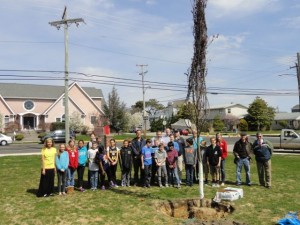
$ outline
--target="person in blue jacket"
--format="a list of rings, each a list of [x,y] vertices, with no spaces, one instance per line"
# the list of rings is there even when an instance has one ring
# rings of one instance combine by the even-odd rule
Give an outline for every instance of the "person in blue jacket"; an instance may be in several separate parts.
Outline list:
[[[79,140],[78,143],[78,165],[77,169],[78,179],[78,187],[81,192],[83,192],[86,190],[83,187],[83,178],[86,164],[88,157],[88,152],[83,140]]]
[[[59,195],[66,195],[65,189],[66,181],[66,172],[68,168],[69,161],[69,157],[67,152],[65,151],[66,147],[65,144],[60,144],[59,147],[59,151],[57,155],[56,156],[56,161],[55,159],[57,173],[58,177],[58,189]]]

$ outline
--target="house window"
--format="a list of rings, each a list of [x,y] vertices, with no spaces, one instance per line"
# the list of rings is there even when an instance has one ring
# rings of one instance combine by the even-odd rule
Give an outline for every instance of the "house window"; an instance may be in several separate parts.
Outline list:
[[[61,118],[56,118],[56,122],[61,122]]]
[[[24,103],[24,108],[29,111],[33,109],[34,107],[34,102],[31,100],[26,100]]]
[[[290,126],[293,126],[293,121],[289,121]]]
[[[227,113],[231,113],[231,108],[228,108],[227,111]]]
[[[4,118],[4,122],[5,126],[7,126],[9,122],[9,116],[7,114]]]
[[[92,116],[90,117],[91,123],[92,124],[96,124],[96,116]]]

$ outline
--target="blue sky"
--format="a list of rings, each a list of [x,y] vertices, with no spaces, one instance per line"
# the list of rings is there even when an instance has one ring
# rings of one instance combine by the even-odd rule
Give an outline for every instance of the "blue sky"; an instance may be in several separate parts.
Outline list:
[[[126,79],[141,80],[140,69],[136,64],[148,64],[145,80],[150,81],[186,85],[186,72],[190,65],[193,54],[192,13],[191,0],[77,0],[70,1],[54,0],[15,0],[13,1],[2,1],[0,7],[1,14],[0,53],[0,70],[49,70],[60,71],[64,70],[64,56],[63,29],[58,30],[47,23],[51,21],[60,20],[65,4],[68,8],[68,18],[83,18],[87,24],[81,24],[78,28],[73,24],[69,29],[69,70],[82,73],[121,78],[115,79],[70,74],[71,79],[77,79],[81,86],[94,86],[103,90],[105,98],[112,89],[112,85],[102,84],[103,81],[115,84],[121,99],[129,107],[137,101],[142,99],[142,89],[134,87],[127,87]],[[218,35],[209,46],[207,58],[208,73],[206,78],[209,104],[213,106],[231,103],[239,103],[247,106],[255,99],[258,89],[264,92],[271,91],[269,95],[260,95],[271,106],[283,111],[289,111],[298,101],[296,70],[291,68],[297,60],[296,53],[300,51],[300,1],[294,0],[208,0],[206,15],[209,36]],[[153,83],[146,86],[146,99],[155,98],[165,105],[170,101],[184,98],[186,94],[181,87],[165,88]],[[5,77],[1,76],[0,82],[10,82],[65,85],[62,80],[49,81],[41,80],[9,80]],[[18,72],[10,73],[1,71],[0,75],[32,75],[43,77],[59,77],[63,78],[64,74],[50,73],[26,73]],[[224,94],[228,88],[240,88],[229,94]],[[278,96],[273,93],[289,93],[289,96]],[[252,95],[244,95],[246,90]],[[91,82],[82,82],[83,78]],[[286,76],[277,76],[281,74],[289,74]]]

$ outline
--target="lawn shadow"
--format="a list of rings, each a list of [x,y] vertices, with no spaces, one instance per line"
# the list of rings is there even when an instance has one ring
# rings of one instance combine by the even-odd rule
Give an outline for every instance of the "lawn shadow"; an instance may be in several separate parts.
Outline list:
[[[120,194],[132,196],[142,198],[153,198],[153,194],[146,192],[148,193],[142,193],[138,191],[134,191],[126,189],[118,188],[113,188],[108,190],[111,191],[115,193]]]
[[[36,195],[38,191],[38,189],[32,188],[28,189],[27,188],[26,192],[32,194],[36,196]]]

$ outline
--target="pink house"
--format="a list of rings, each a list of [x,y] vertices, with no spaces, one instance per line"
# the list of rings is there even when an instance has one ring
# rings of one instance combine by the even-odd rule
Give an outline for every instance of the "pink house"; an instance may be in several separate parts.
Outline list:
[[[64,87],[62,86],[25,84],[7,83],[0,83],[0,117],[3,121],[0,121],[0,130],[3,131],[13,124],[15,130],[34,129],[39,129],[48,130],[51,123],[64,121]],[[100,125],[104,117],[103,108],[104,99],[101,89],[97,89],[93,87],[81,87],[78,83],[74,82],[69,87],[69,107],[70,121],[76,117],[76,121],[80,121],[83,125],[88,126],[90,130],[93,130],[95,125]]]

